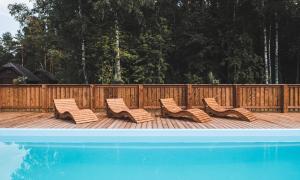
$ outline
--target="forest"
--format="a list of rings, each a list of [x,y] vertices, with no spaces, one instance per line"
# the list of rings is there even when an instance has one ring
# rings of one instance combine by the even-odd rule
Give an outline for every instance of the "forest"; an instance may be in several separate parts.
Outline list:
[[[43,69],[55,74],[60,83],[147,83],[152,84],[171,83],[242,83],[272,84],[285,83],[300,83],[300,0],[136,0],[32,0],[33,7],[29,8],[24,4],[12,4],[8,6],[10,13],[20,24],[19,32],[13,35],[8,32],[1,35],[0,42],[0,65],[10,62],[21,64],[31,70]]]

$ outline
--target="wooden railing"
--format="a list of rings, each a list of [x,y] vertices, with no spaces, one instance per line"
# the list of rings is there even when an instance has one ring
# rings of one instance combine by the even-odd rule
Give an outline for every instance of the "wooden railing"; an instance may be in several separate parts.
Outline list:
[[[105,99],[110,98],[115,98],[119,97],[123,98],[128,106],[132,108],[159,109],[159,98],[174,98],[177,103],[182,107],[195,108],[203,108],[202,98],[207,97],[215,97],[222,106],[228,107],[241,107],[246,108],[252,111],[263,112],[296,112],[300,111],[300,85],[288,85],[284,84],[280,85],[250,85],[246,84],[242,85],[231,85],[227,84],[221,85],[195,84],[163,84],[157,85],[147,84],[141,85],[137,84],[119,85],[101,85],[97,84],[87,85],[71,85],[67,84],[49,85],[0,85],[0,111],[53,111],[53,99],[58,98],[75,98],[80,108],[90,108],[95,111],[99,111],[105,109]]]

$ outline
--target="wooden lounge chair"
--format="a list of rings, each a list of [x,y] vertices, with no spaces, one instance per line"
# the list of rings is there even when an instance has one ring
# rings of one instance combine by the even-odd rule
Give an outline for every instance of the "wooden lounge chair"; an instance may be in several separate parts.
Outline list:
[[[106,99],[107,109],[107,113],[108,117],[117,118],[128,118],[132,121],[136,123],[140,123],[154,120],[150,113],[143,109],[129,109],[122,98],[117,98],[115,99]]]
[[[247,121],[252,121],[256,120],[256,119],[253,113],[243,108],[238,108],[226,109],[221,106],[217,103],[215,98],[205,98],[204,97],[203,102],[205,106],[205,109],[207,113],[220,117],[223,117],[234,116],[240,119]]]
[[[92,110],[88,109],[84,109],[80,110],[77,105],[75,101],[75,99],[54,99],[55,117],[59,119],[73,119],[76,124],[85,123],[89,122],[98,121],[98,119],[96,115],[94,114]]]
[[[189,118],[197,122],[201,122],[201,123],[210,121],[211,120],[210,116],[203,111],[199,109],[190,109],[184,110],[177,105],[173,98],[169,98],[165,99],[160,99],[161,111],[163,117],[176,117],[174,118],[182,117]]]

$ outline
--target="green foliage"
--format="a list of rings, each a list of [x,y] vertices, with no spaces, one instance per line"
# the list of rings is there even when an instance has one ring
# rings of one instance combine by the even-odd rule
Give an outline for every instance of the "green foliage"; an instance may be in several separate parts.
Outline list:
[[[235,36],[231,39],[225,39],[224,45],[225,43],[227,48],[225,52],[225,57],[224,62],[220,63],[227,67],[227,72],[228,72],[227,76],[231,83],[249,83],[262,82],[262,78],[261,74],[263,74],[263,62],[262,58],[255,54],[253,51],[251,38],[246,34],[240,35],[232,35]]]
[[[14,78],[12,83],[15,85],[22,84],[26,84],[27,77],[23,76],[21,76],[17,77],[15,80]]]
[[[291,83],[300,81],[300,57],[299,52],[300,4],[292,0],[266,0],[263,7],[260,0],[241,0],[237,1],[203,0],[192,1],[188,0],[114,0],[87,0],[66,0],[62,1],[54,0],[35,0],[33,9],[30,9],[23,4],[13,4],[9,6],[10,13],[20,23],[22,28],[15,37],[9,34],[3,34],[0,40],[0,65],[10,61],[19,63],[23,60],[25,66],[33,71],[40,68],[53,72],[62,83],[84,83],[82,64],[82,39],[85,41],[85,53],[87,77],[90,83],[114,83],[114,77],[116,73],[117,51],[120,55],[121,73],[122,80],[126,83],[262,83],[264,75],[263,52],[263,25],[274,25],[274,13],[278,11],[279,27],[279,54],[282,80]],[[118,29],[120,37],[115,36]],[[119,47],[116,42],[119,37]]]
[[[211,84],[219,84],[219,80],[215,78],[214,74],[211,72],[209,72],[208,75],[208,82]]]
[[[111,83],[113,79],[113,67],[114,51],[114,47],[112,43],[111,43],[112,41],[108,35],[104,35],[103,37],[102,35],[99,45],[99,57],[98,68],[99,70],[98,75],[98,79],[100,83],[105,83],[103,84]]]
[[[15,56],[19,49],[18,44],[14,39],[11,34],[12,33],[6,33],[2,34],[2,37],[0,37],[0,65],[2,65],[8,62],[15,62],[16,60]]]

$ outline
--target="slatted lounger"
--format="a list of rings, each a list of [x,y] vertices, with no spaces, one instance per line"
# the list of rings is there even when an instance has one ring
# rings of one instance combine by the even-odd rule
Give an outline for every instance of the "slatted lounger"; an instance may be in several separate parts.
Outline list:
[[[204,98],[203,100],[203,104],[204,102],[206,112],[219,117],[227,117],[231,115],[235,116],[243,120],[248,121],[252,121],[256,120],[256,118],[253,113],[243,108],[238,108],[226,109],[221,106],[216,102],[215,98]]]
[[[140,123],[154,120],[150,113],[143,109],[129,109],[122,98],[117,98],[115,99],[106,99],[107,107],[107,114],[109,117],[116,118],[128,118],[132,121],[138,123]]]
[[[54,99],[55,117],[59,119],[73,119],[76,124],[85,123],[89,122],[98,121],[98,119],[96,115],[94,114],[92,110],[88,109],[84,109],[80,110],[77,105],[75,101],[75,99]]]
[[[163,118],[164,117],[175,117],[175,118],[179,117],[183,117],[190,118],[197,122],[201,122],[201,123],[210,121],[211,120],[210,116],[203,111],[199,109],[190,109],[184,110],[177,105],[173,98],[170,98],[166,99],[160,99],[161,110]]]

